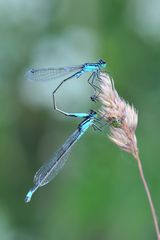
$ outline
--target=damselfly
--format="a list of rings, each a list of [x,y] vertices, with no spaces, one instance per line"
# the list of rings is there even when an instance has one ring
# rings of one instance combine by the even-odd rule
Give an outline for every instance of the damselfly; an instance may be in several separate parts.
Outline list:
[[[77,129],[72,133],[64,143],[57,151],[54,156],[39,169],[36,173],[34,177],[34,184],[33,188],[30,189],[25,198],[25,202],[29,202],[31,199],[33,194],[38,188],[43,186],[49,183],[59,172],[64,165],[66,161],[73,146],[87,130],[90,126],[92,126],[100,130],[96,124],[94,123],[99,121],[97,118],[97,114],[96,112],[92,110],[88,113],[67,113],[58,109],[55,104],[55,106],[56,110],[68,116],[76,117],[80,118],[84,118],[84,120],[79,124]]]
[[[37,81],[40,81],[53,80],[59,77],[62,77],[68,74],[72,74],[71,75],[62,80],[62,81],[56,88],[53,92],[53,94],[55,93],[64,82],[72,78],[78,78],[85,73],[90,72],[92,73],[88,79],[88,83],[95,89],[94,81],[96,77],[98,77],[100,71],[104,69],[106,67],[106,63],[104,60],[100,59],[97,63],[86,63],[81,65],[64,67],[58,68],[46,68],[34,69],[30,69],[26,74],[26,79]]]

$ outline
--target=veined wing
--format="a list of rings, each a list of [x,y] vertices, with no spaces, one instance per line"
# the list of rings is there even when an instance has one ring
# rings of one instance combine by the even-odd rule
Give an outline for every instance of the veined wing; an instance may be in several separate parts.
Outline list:
[[[70,153],[70,151],[72,147],[77,140],[81,133],[80,132],[78,128],[65,142],[57,151],[53,158],[54,159],[52,159],[42,165],[42,166],[37,172],[34,177],[34,182],[38,187],[43,186],[50,182],[59,172],[64,165],[67,160]]]
[[[56,68],[45,68],[35,69],[31,69],[26,72],[25,76],[27,80],[40,81],[54,80],[56,78],[64,76],[70,73],[77,72],[81,70],[82,69],[82,65],[79,65],[75,66],[68,67]]]

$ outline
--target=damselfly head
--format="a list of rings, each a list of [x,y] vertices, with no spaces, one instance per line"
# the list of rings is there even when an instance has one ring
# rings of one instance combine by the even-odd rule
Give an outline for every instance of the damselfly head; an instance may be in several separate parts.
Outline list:
[[[94,110],[90,110],[90,117],[93,117],[97,115],[97,114]]]
[[[105,68],[106,66],[106,62],[104,60],[100,59],[99,62],[99,64],[101,68]]]

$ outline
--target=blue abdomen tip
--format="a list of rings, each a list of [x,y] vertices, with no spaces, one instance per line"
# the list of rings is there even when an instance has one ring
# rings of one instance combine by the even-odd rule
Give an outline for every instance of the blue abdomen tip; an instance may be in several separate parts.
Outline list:
[[[26,196],[24,200],[26,204],[27,203],[30,202],[32,197],[33,192],[31,191],[29,191]]]

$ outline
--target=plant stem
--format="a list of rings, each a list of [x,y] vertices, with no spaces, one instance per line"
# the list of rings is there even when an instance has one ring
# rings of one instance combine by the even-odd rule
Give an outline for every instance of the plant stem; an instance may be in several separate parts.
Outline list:
[[[160,240],[160,232],[157,218],[154,206],[150,192],[149,188],[147,184],[147,180],[146,182],[143,171],[142,164],[138,153],[137,151],[134,155],[135,159],[137,160],[138,166],[139,171],[142,182],[144,186],[144,188],[146,192],[147,197],[149,202],[151,212],[154,224],[155,229],[157,236],[157,240]]]

